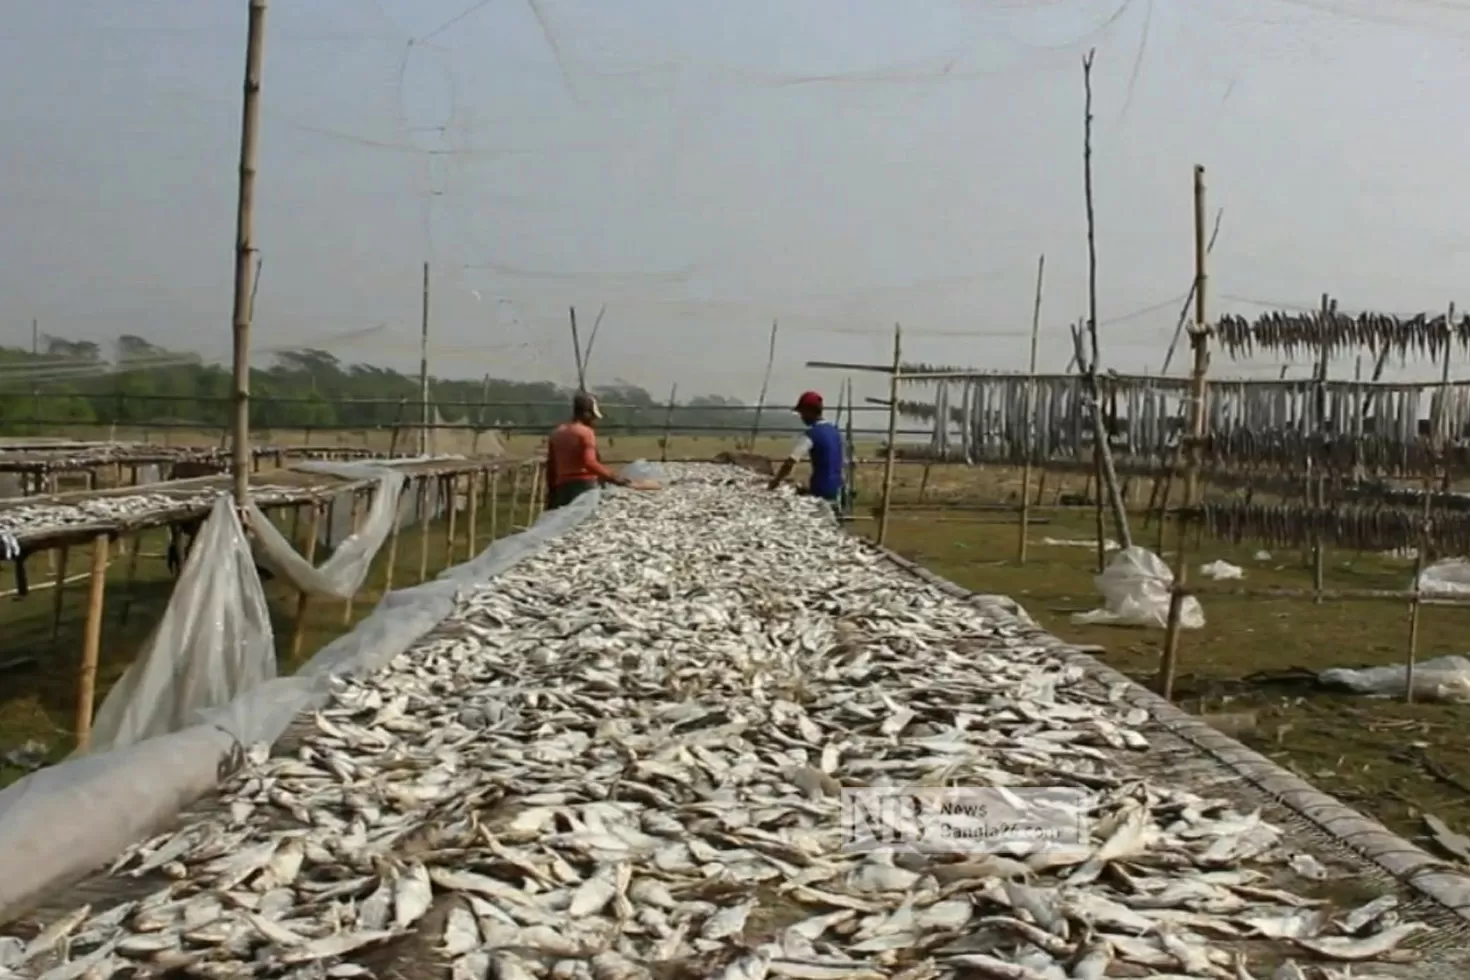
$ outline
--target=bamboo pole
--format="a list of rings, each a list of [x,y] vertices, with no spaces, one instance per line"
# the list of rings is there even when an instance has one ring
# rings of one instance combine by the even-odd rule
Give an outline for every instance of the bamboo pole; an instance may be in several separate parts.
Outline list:
[[[516,526],[516,516],[519,498],[522,471],[525,464],[522,460],[516,464],[512,471],[512,477],[511,496],[508,514],[508,527],[510,533],[514,533]]]
[[[467,541],[466,561],[472,559],[477,552],[480,487],[483,470],[477,469],[466,476],[469,486],[468,496]]]
[[[1309,507],[1319,511],[1325,507],[1325,479],[1319,474],[1313,475],[1317,439],[1325,437],[1325,417],[1326,397],[1325,386],[1328,370],[1328,346],[1324,343],[1320,350],[1315,372],[1312,411],[1315,416],[1316,433],[1309,434],[1312,438],[1306,461],[1308,474],[1307,501]],[[1319,597],[1315,601],[1320,605],[1325,575],[1325,556],[1320,521],[1315,521],[1316,526],[1311,539],[1311,554],[1313,573],[1313,588]],[[1321,316],[1325,327],[1333,315],[1334,305],[1326,292],[1321,295]]]
[[[69,546],[64,544],[58,549],[48,549],[47,555],[59,555],[56,560],[54,590],[53,597],[51,647],[54,652],[59,641],[65,589],[69,559]]]
[[[530,527],[534,521],[536,502],[540,493],[542,478],[541,463],[538,461],[531,464],[531,482],[527,500],[527,506],[524,526]]]
[[[1413,703],[1422,596],[1420,582],[1428,557],[1431,541],[1431,509],[1433,497],[1433,474],[1426,476],[1423,483],[1423,502],[1419,545],[1416,556],[1412,598],[1410,603],[1408,647],[1406,657],[1406,682],[1405,703]],[[1438,451],[1439,462],[1444,468],[1448,483],[1449,465],[1446,452],[1449,440],[1443,431],[1452,346],[1447,335],[1440,385],[1439,397],[1433,406],[1431,422],[1431,437]],[[1447,330],[1452,330],[1455,318],[1455,306],[1452,302],[1447,309]]]
[[[576,316],[575,307],[571,305],[569,312],[570,326],[574,350],[575,367],[577,374],[579,391],[587,391],[584,365]]]
[[[852,379],[848,377],[843,380],[848,408],[845,427],[845,447],[847,460],[846,485],[846,512],[852,514],[852,503],[856,498],[857,489],[856,484],[857,467],[854,438],[854,396]]]
[[[1165,641],[1162,653],[1157,688],[1159,695],[1166,700],[1171,700],[1177,672],[1182,602],[1186,595],[1185,588],[1176,584],[1171,589],[1167,618]]]
[[[309,602],[309,594],[303,590],[298,595],[290,649],[292,660],[299,658],[304,640],[305,619]],[[310,506],[310,514],[308,522],[308,534],[303,555],[308,564],[313,564],[316,551],[322,507],[321,503],[313,502]]]
[[[400,530],[399,509],[395,508],[392,525],[390,529],[385,568],[383,595],[385,596],[392,591],[395,574]]]
[[[257,161],[266,0],[249,0],[248,25],[238,177],[237,216],[232,326],[233,344],[233,414],[232,479],[234,500],[242,508],[249,500],[250,455],[249,446],[249,343],[252,315],[251,292],[253,244],[253,200]]]
[[[119,626],[125,626],[127,622],[130,608],[136,594],[136,577],[139,558],[142,550],[142,539],[140,535],[133,539],[131,548],[127,549],[128,557],[125,574],[125,589],[122,601],[119,608]]]
[[[94,538],[92,546],[88,601],[83,642],[82,659],[79,677],[75,724],[77,747],[84,750],[89,746],[95,700],[95,688],[100,650],[101,631],[103,618],[108,561],[109,539],[105,533]]]
[[[1189,429],[1192,439],[1189,449],[1185,485],[1185,506],[1193,506],[1198,502],[1201,447],[1206,431],[1207,374],[1209,361],[1206,299],[1208,279],[1205,228],[1205,171],[1203,166],[1195,165],[1193,172],[1194,250],[1195,256],[1194,323],[1189,335],[1193,358],[1190,380],[1190,410]]]
[[[451,567],[454,563],[457,517],[458,507],[457,492],[458,476],[451,474],[441,478],[440,484],[446,499],[448,509],[446,527],[444,568]]]
[[[419,456],[429,455],[429,427],[430,423],[429,408],[428,342],[430,315],[430,264],[425,260],[422,270],[421,303],[421,330],[419,383],[420,391],[420,425],[418,445]]]
[[[419,494],[418,520],[419,556],[418,583],[427,581],[429,545],[429,537],[431,529],[432,515],[429,490],[432,478],[425,475],[420,483]]]
[[[354,491],[352,500],[351,513],[351,535],[355,535],[360,530],[363,517],[363,498],[361,492]],[[347,626],[351,624],[355,603],[355,595],[348,595],[344,601],[343,606],[342,625]]]
[[[671,435],[671,424],[676,402],[677,392],[677,381],[672,385],[665,415],[663,429],[663,434],[660,445],[660,462],[666,462],[668,457],[668,448]]]
[[[890,377],[890,395],[888,432],[877,540],[879,547],[885,546],[891,507],[892,484],[896,454],[896,443],[901,354],[901,326],[894,324],[893,359]]]
[[[1033,431],[1036,391],[1036,376],[1040,317],[1043,289],[1045,258],[1044,253],[1039,256],[1033,308],[1033,317],[1028,374],[1029,378],[1026,395],[1026,412],[1024,420],[1024,454],[1021,494],[1021,509],[1017,558],[1018,564],[1025,565],[1027,558],[1030,509],[1029,495],[1032,472],[1034,446]]]
[[[500,468],[496,466],[490,473],[489,482],[490,538],[491,542],[498,540]]]
[[[1090,348],[1090,358],[1084,377],[1092,402],[1095,464],[1099,483],[1099,510],[1101,506],[1101,490],[1104,480],[1121,547],[1128,548],[1133,545],[1126,511],[1120,494],[1107,433],[1102,416],[1103,407],[1097,378],[1100,365],[1098,323],[1096,225],[1092,180],[1092,95],[1091,72],[1095,50],[1089,51],[1083,60],[1084,92],[1084,123],[1083,146],[1084,193],[1088,255],[1088,308],[1087,329]],[[1080,331],[1076,331],[1075,354],[1079,367],[1084,359]],[[1105,551],[1103,535],[1099,534],[1099,568],[1105,567]]]
[[[773,319],[769,336],[768,353],[758,400],[754,415],[750,446],[752,453],[759,437],[761,420],[766,401],[769,383],[773,367],[776,352],[778,321]]]

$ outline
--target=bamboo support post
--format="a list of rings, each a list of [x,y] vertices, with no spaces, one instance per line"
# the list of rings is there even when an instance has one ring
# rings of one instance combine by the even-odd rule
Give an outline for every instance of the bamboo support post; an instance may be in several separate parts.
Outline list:
[[[1044,253],[1039,258],[1033,308],[1033,314],[1025,414],[1023,419],[1024,431],[1024,452],[1022,482],[1020,497],[1021,506],[1017,558],[1018,563],[1023,565],[1027,562],[1028,539],[1028,528],[1030,516],[1030,499],[1029,495],[1033,463],[1034,443],[1033,433],[1036,391],[1036,375],[1041,305],[1043,292],[1045,258]]]
[[[419,518],[418,522],[419,554],[418,583],[422,583],[428,579],[429,538],[432,524],[432,505],[430,491],[433,477],[426,476],[421,479],[419,494]]]
[[[292,660],[299,658],[304,640],[305,630],[305,619],[309,603],[309,594],[303,590],[298,595],[290,649]],[[322,507],[320,503],[313,502],[310,506],[310,514],[308,522],[308,535],[303,553],[304,558],[308,564],[313,564],[317,546]]]
[[[759,438],[760,428],[776,352],[778,321],[773,320],[769,336],[768,355],[757,405],[755,410],[750,442],[750,451],[754,452]]]
[[[499,500],[500,470],[497,465],[489,474],[490,541],[498,540],[499,514]]]
[[[1171,589],[1164,646],[1162,651],[1157,688],[1159,695],[1166,700],[1172,700],[1173,689],[1177,673],[1182,603],[1186,595],[1185,588],[1176,584]]]
[[[1424,482],[1424,502],[1421,518],[1422,522],[1420,540],[1415,562],[1415,568],[1409,614],[1409,632],[1406,656],[1406,674],[1405,703],[1414,703],[1414,689],[1422,598],[1420,582],[1424,570],[1430,538],[1429,532],[1432,480],[1427,477]]]
[[[472,559],[476,553],[478,534],[480,486],[483,470],[477,469],[468,474],[467,478],[469,486],[468,495],[467,540],[466,561]]]
[[[1189,430],[1192,440],[1189,449],[1184,491],[1186,507],[1198,503],[1201,449],[1206,430],[1207,371],[1209,362],[1207,314],[1207,253],[1205,223],[1205,168],[1195,164],[1193,176],[1194,246],[1195,259],[1194,322],[1190,331],[1190,342],[1193,358],[1190,380]]]
[[[458,502],[457,486],[459,481],[457,475],[449,475],[441,478],[441,487],[446,499],[448,511],[446,523],[445,550],[445,557],[444,568],[448,568],[454,564]]]
[[[390,529],[388,541],[388,550],[386,556],[383,593],[384,597],[391,592],[393,587],[396,566],[400,529],[399,508],[395,508]]]
[[[901,359],[901,326],[894,324],[893,357],[890,379],[890,392],[887,442],[877,537],[877,544],[881,547],[885,545],[891,507],[892,485],[896,453],[897,417]]]
[[[677,397],[677,382],[672,385],[664,419],[662,437],[660,443],[660,461],[665,462],[668,458],[668,449],[671,436],[671,425]]]
[[[84,750],[90,745],[93,713],[95,702],[95,687],[99,658],[108,562],[109,540],[105,533],[94,538],[92,548],[87,611],[86,615],[81,664],[79,675],[75,730],[77,748]]]
[[[131,548],[126,549],[128,553],[125,575],[125,588],[122,601],[119,607],[119,614],[118,618],[119,626],[125,626],[127,622],[131,605],[136,595],[136,578],[138,563],[143,544],[141,535],[134,537]]]
[[[516,515],[519,501],[521,478],[524,467],[524,462],[518,462],[512,470],[511,490],[508,514],[508,533],[514,533],[516,526]]]
[[[351,517],[351,534],[355,535],[360,529],[363,518],[363,497],[361,492],[354,491],[352,496]],[[344,601],[343,608],[342,623],[344,627],[351,624],[355,603],[355,595],[349,595]]]
[[[64,544],[58,549],[47,550],[48,556],[52,556],[55,561],[54,572],[55,576],[52,609],[51,649],[54,651],[59,642],[64,600],[65,586],[69,561],[69,546]]]

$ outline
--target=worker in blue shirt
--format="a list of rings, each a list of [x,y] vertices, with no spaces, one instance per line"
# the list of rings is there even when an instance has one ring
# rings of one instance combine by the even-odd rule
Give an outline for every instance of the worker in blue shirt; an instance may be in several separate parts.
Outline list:
[[[822,396],[815,391],[806,391],[799,398],[794,409],[806,427],[770,482],[769,489],[774,490],[789,476],[796,463],[805,458],[810,458],[811,474],[807,488],[799,492],[828,501],[835,507],[840,506],[843,494],[843,448],[841,436],[837,426],[823,418],[824,406]]]

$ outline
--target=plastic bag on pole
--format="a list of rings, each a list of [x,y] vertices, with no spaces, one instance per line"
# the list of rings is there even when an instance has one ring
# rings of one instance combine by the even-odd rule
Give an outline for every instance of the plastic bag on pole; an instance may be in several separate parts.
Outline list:
[[[199,711],[224,703],[276,676],[275,648],[268,608],[249,545],[229,496],[221,496],[197,536],[164,614],[140,654],[111,689],[93,723],[91,752],[118,748],[199,722]]]
[[[1174,576],[1166,563],[1157,554],[1138,546],[1131,546],[1114,554],[1103,572],[1093,579],[1104,600],[1102,608],[1073,615],[1072,623],[1166,628]],[[1193,596],[1185,596],[1181,604],[1179,626],[1185,629],[1200,629],[1205,623],[1202,607]]]

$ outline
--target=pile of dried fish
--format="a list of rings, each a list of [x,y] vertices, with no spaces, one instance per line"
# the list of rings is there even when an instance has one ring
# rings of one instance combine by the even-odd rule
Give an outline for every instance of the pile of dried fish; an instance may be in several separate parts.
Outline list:
[[[1383,506],[1363,506],[1340,504],[1325,508],[1290,504],[1274,505],[1230,502],[1207,504],[1184,513],[1182,519],[1213,538],[1238,543],[1249,541],[1281,547],[1306,547],[1319,538],[1327,546],[1359,551],[1389,551],[1417,547],[1421,541],[1422,511],[1414,507],[1401,509]],[[1430,518],[1430,535],[1438,554],[1470,555],[1470,515],[1458,507],[1454,510],[1434,510]]]
[[[0,507],[0,534],[12,534],[22,538],[48,534],[74,527],[109,525],[134,521],[162,512],[207,509],[219,494],[218,488],[193,492],[119,494],[81,499],[67,504],[18,501]],[[264,486],[251,491],[257,503],[274,503],[299,492],[286,487]]]
[[[1330,313],[1266,313],[1252,321],[1233,315],[1222,316],[1214,327],[1214,332],[1223,349],[1233,358],[1245,358],[1261,352],[1279,353],[1292,357],[1299,353],[1337,352],[1353,348],[1380,351],[1386,350],[1402,358],[1411,354],[1438,359],[1456,342],[1463,349],[1470,348],[1470,316],[1461,316],[1451,324],[1445,315],[1421,314],[1408,319],[1379,313],[1342,314],[1334,311]]]
[[[1391,896],[1345,911],[1288,889],[1329,872],[1253,812],[1237,812],[1228,802],[1128,777],[1128,755],[1146,750],[1145,714],[970,606],[919,582],[843,532],[810,501],[765,492],[755,474],[708,465],[672,467],[660,494],[611,493],[596,516],[495,582],[466,597],[451,620],[376,676],[342,684],[292,749],[273,756],[257,747],[224,788],[216,811],[122,854],[111,874],[158,880],[152,895],[111,908],[78,908],[29,939],[0,940],[0,968],[50,980],[151,975],[170,969],[201,978],[422,976],[447,963],[455,978],[595,980],[672,977],[925,980],[962,975],[1013,980],[1096,980],[1105,976],[1253,978],[1246,949],[1334,964],[1416,955],[1406,940],[1429,927],[1399,919]],[[1079,787],[1093,795],[1092,832],[1070,847],[1018,840],[1002,854],[844,849],[840,790],[879,786]],[[1349,976],[1334,969],[1276,976]]]

